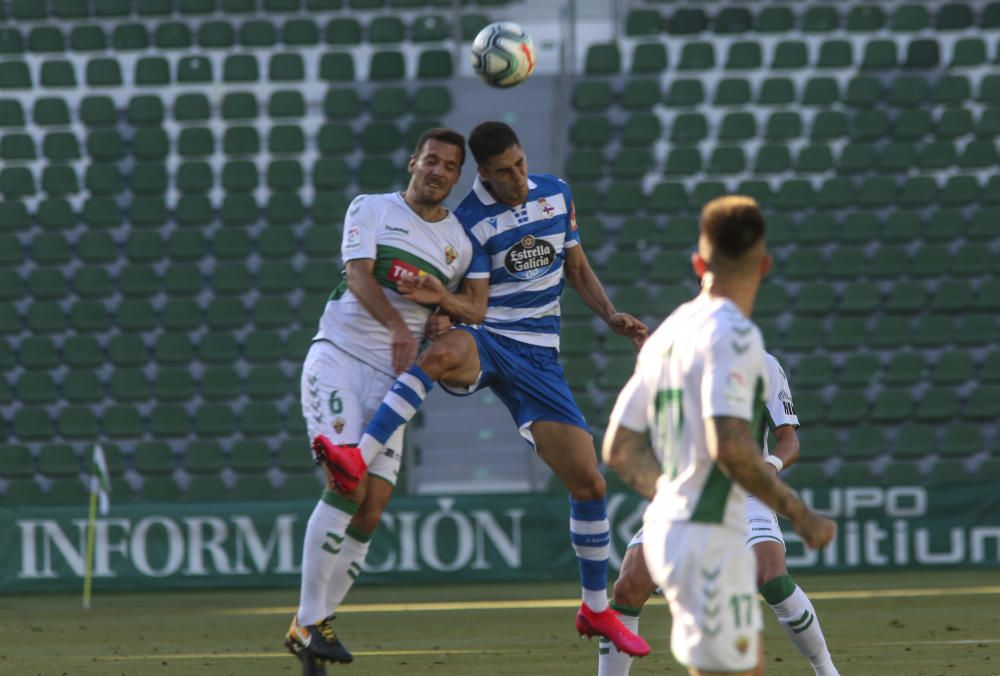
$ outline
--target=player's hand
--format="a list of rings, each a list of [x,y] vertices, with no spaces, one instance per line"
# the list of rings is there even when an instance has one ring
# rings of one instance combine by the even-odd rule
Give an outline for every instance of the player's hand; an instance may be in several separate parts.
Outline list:
[[[425,338],[429,340],[434,340],[448,332],[452,326],[452,321],[448,315],[438,312],[434,312],[428,319],[425,328]]]
[[[405,324],[400,324],[390,328],[390,335],[392,355],[392,366],[396,373],[401,373],[407,370],[415,360],[418,347],[418,342],[416,338]]]
[[[807,546],[812,549],[822,548],[832,540],[836,533],[837,527],[834,521],[817,513],[810,509],[806,508],[799,519],[793,520],[793,527]]]
[[[397,290],[405,299],[425,305],[439,305],[447,291],[441,281],[432,275],[403,275],[397,282]]]
[[[607,319],[608,326],[615,332],[630,339],[637,350],[641,347],[649,334],[649,328],[642,322],[630,314],[621,312],[616,312]]]

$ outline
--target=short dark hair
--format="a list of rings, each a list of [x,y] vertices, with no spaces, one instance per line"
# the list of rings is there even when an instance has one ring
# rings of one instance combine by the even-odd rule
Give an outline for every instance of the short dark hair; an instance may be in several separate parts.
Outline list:
[[[469,147],[476,162],[481,165],[493,157],[502,153],[512,146],[520,145],[520,141],[512,128],[503,122],[495,121],[486,121],[478,125],[471,131],[468,141]]]
[[[419,156],[427,142],[432,139],[438,141],[458,147],[460,151],[460,165],[464,163],[466,154],[465,145],[465,138],[461,133],[449,128],[438,127],[429,129],[423,133],[417,142],[413,154],[415,156]]]
[[[702,236],[706,237],[713,251],[732,261],[738,261],[765,236],[765,220],[754,198],[740,195],[729,195],[714,199],[705,205],[702,211],[700,221],[700,231]]]

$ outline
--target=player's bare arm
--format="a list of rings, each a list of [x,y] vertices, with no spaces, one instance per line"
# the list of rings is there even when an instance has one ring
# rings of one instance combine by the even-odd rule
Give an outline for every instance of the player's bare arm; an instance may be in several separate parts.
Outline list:
[[[594,272],[582,247],[578,245],[565,249],[564,273],[567,280],[580,296],[584,303],[606,322],[613,331],[630,339],[638,350],[648,336],[649,330],[645,324],[630,314],[618,311],[608,297],[602,284]]]
[[[646,498],[652,498],[655,493],[657,479],[662,472],[649,441],[648,433],[631,430],[612,420],[606,432],[602,449],[602,460],[610,467],[615,470],[632,489]]]
[[[382,288],[373,277],[374,261],[370,259],[357,259],[346,262],[346,272],[348,287],[370,314],[390,331],[392,352],[392,365],[396,372],[402,372],[412,364],[416,356],[418,345],[417,339],[409,329],[397,311],[389,302]]]
[[[834,522],[808,509],[795,493],[770,470],[763,461],[758,448],[751,435],[749,422],[738,418],[721,416],[711,418],[706,425],[706,437],[709,453],[730,476],[747,490],[774,510],[790,519],[796,531],[810,548],[819,548],[828,543],[834,536],[836,527]]]
[[[488,278],[464,279],[458,292],[452,293],[433,275],[405,275],[398,281],[397,287],[401,295],[408,300],[427,305],[436,305],[440,311],[449,316],[453,321],[471,324],[479,324],[485,319],[488,303]]]
[[[783,425],[772,431],[777,441],[773,447],[769,451],[769,455],[778,457],[782,462],[782,466],[786,468],[795,463],[800,458],[800,443],[794,426],[790,425]],[[772,464],[768,467],[774,467]]]

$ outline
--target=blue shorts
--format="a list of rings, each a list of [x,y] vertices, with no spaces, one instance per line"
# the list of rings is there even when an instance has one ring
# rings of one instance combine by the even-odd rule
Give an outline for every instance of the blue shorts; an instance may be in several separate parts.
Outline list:
[[[476,342],[481,369],[479,376],[472,386],[460,389],[441,384],[444,391],[454,395],[463,396],[487,387],[491,389],[509,410],[517,425],[520,433],[530,444],[535,445],[529,429],[533,422],[545,420],[569,424],[590,431],[586,421],[571,393],[555,348],[533,345],[490,332],[484,328],[458,324],[456,328],[470,333]]]

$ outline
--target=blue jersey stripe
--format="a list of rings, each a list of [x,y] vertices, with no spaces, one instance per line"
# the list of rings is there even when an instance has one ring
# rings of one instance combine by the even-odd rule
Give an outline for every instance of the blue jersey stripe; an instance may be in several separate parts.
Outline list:
[[[537,238],[565,232],[566,228],[565,223],[561,217],[544,221],[534,221],[506,231],[495,234],[488,239],[485,246],[489,252],[493,253],[505,250],[520,242],[527,235],[531,235]]]
[[[553,333],[558,334],[560,325],[559,315],[551,315],[550,316],[530,318],[508,322],[493,321],[488,319],[484,322],[485,326],[503,330],[531,333]]]
[[[559,284],[553,286],[547,289],[535,292],[517,292],[500,296],[489,298],[489,306],[516,308],[541,307],[549,303],[561,295],[565,280],[561,280]]]

